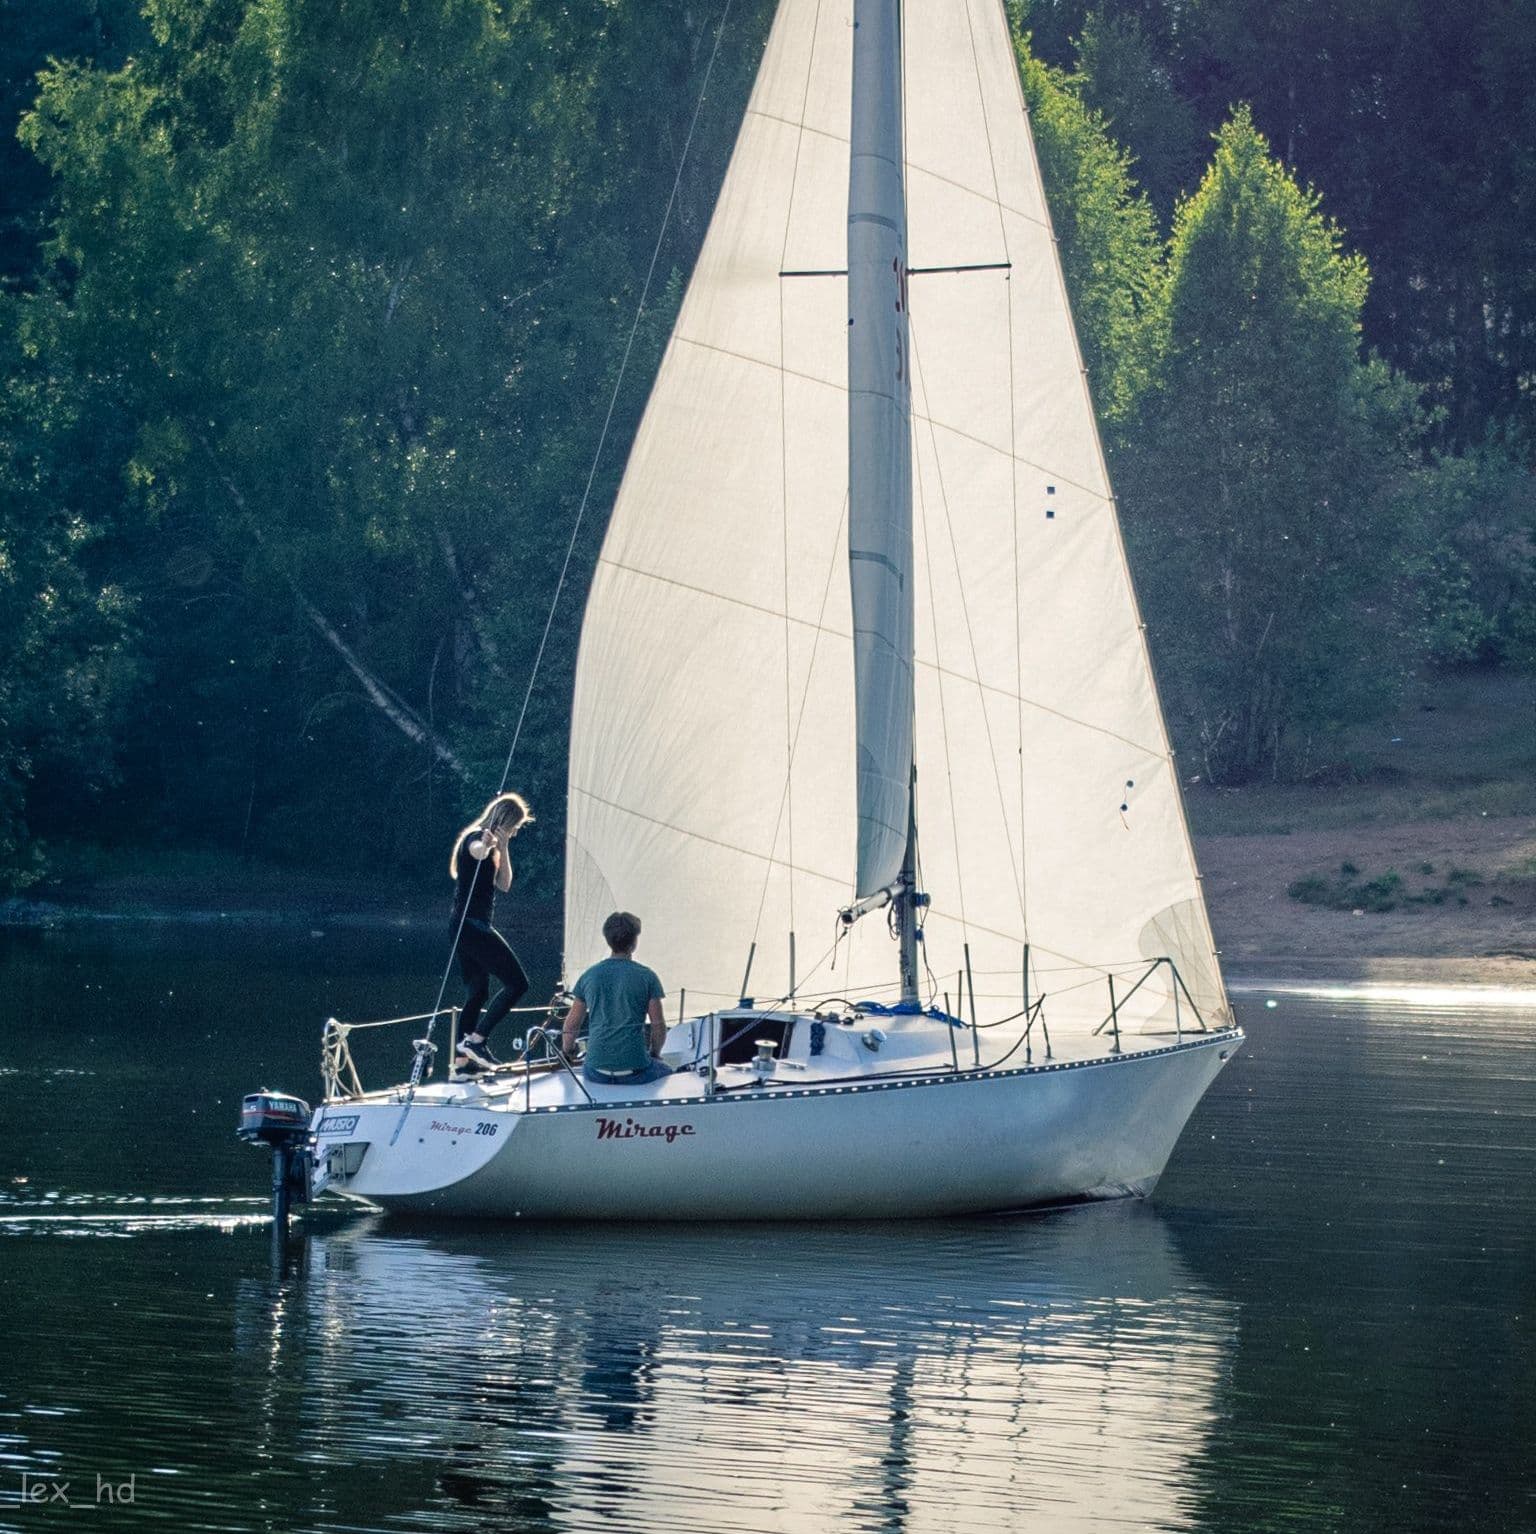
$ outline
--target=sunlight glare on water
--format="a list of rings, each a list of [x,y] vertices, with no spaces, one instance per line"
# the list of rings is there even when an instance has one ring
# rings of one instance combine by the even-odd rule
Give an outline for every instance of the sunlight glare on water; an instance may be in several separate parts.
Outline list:
[[[1455,986],[1420,984],[1270,981],[1245,980],[1228,984],[1232,996],[1288,996],[1328,1002],[1357,1002],[1373,1007],[1392,1006],[1398,1008],[1480,1012],[1490,1010],[1512,1010],[1530,1013],[1536,1006],[1536,992],[1531,988],[1484,986]]]

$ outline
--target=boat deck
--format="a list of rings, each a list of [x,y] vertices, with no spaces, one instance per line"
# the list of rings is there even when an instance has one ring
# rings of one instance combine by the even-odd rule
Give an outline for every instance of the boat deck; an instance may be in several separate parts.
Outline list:
[[[1053,1041],[1049,1051],[1039,1038],[1026,1045],[1015,1036],[993,1043],[985,1037],[977,1052],[970,1027],[925,1016],[897,1019],[860,1017],[840,1026],[794,1014],[766,1014],[752,1021],[772,1036],[777,1030],[780,1052],[766,1063],[726,1061],[710,1072],[706,1048],[700,1049],[708,1019],[693,1019],[672,1027],[662,1054],[674,1074],[644,1085],[596,1083],[558,1061],[507,1064],[492,1072],[425,1082],[412,1095],[413,1103],[519,1112],[700,1101],[712,1096],[743,1093],[785,1095],[824,1090],[855,1090],[922,1079],[940,1080],[999,1072],[1056,1070],[1194,1043],[1209,1035],[1187,1031],[1179,1038],[1160,1034],[1124,1036],[1117,1051],[1107,1037],[1075,1034]],[[348,1098],[353,1103],[401,1103],[409,1090],[402,1084]],[[810,1025],[820,1023],[820,1034],[812,1046]],[[740,1018],[721,1018],[721,1024],[739,1023]]]

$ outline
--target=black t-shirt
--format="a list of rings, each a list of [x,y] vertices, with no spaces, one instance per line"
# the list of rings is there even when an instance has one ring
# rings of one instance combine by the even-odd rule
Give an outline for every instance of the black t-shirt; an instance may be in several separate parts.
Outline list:
[[[456,889],[451,919],[456,925],[461,919],[482,921],[489,924],[492,918],[496,890],[494,859],[490,856],[478,861],[468,850],[470,842],[482,836],[482,832],[477,829],[466,833],[461,839],[455,853],[455,866],[457,873]]]

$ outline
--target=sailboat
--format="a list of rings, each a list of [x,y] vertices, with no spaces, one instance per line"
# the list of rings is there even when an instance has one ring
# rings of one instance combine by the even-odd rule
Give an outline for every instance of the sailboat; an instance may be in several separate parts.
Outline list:
[[[390,1209],[474,1216],[597,1219],[860,1218],[989,1212],[1150,1193],[1197,1101],[1241,1042],[1220,974],[1000,0],[781,0],[714,215],[630,456],[584,613],[571,726],[564,967],[571,978],[605,954],[601,922],[616,908],[643,916],[642,958],[664,978],[676,1015],[662,1054],[675,1073],[645,1088],[592,1084],[560,1053],[476,1078],[362,1089],[340,1023],[328,1037],[327,1098],[313,1118],[315,1186]]]

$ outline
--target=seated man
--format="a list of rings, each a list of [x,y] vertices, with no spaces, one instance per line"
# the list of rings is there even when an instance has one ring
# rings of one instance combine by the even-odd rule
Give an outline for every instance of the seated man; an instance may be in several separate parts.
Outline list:
[[[582,1024],[590,1019],[587,1053],[583,1067],[585,1078],[596,1083],[628,1086],[649,1083],[671,1074],[670,1068],[653,1056],[662,1046],[666,1031],[661,1005],[664,992],[656,973],[632,958],[642,925],[630,912],[615,912],[604,921],[603,934],[611,955],[586,970],[571,989],[574,1000],[564,1023],[562,1045],[569,1056]]]

